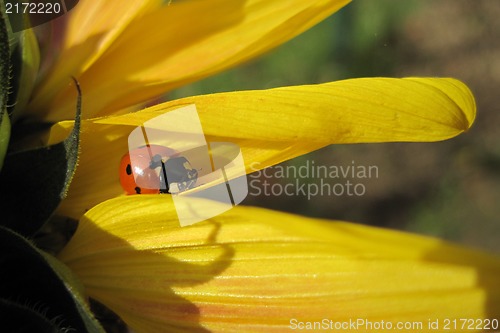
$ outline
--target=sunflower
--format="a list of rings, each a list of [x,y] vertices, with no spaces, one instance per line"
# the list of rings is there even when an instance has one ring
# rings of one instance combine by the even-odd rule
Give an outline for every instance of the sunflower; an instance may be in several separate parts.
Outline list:
[[[194,96],[150,106],[151,100],[173,89],[243,63],[296,36],[344,6],[349,1],[205,0],[171,2],[151,1],[83,0],[69,13],[53,22],[52,38],[42,29],[36,39],[31,29],[7,37],[5,22],[2,29],[1,154],[9,147],[0,178],[2,193],[0,315],[7,331],[68,332],[101,332],[127,326],[136,333],[189,331],[264,332],[306,329],[375,331],[386,330],[412,331],[467,330],[468,320],[490,322],[500,314],[500,258],[435,239],[338,221],[319,220],[253,207],[237,206],[194,226],[180,227],[173,194],[125,195],[118,179],[119,162],[128,149],[127,139],[131,131],[150,120],[189,105],[195,105],[207,142],[230,142],[240,147],[246,174],[276,164],[332,144],[404,141],[427,142],[448,139],[468,130],[474,121],[476,109],[473,95],[464,83],[450,78],[360,78],[320,84]],[[199,211],[218,209],[222,202],[196,199]],[[199,190],[195,187],[178,196]]]

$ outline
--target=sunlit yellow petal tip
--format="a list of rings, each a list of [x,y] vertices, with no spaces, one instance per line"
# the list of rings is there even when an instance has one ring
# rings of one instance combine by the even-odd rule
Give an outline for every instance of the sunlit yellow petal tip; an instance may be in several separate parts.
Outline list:
[[[450,102],[455,103],[457,107],[455,111],[457,115],[457,120],[456,126],[457,130],[466,131],[472,126],[476,116],[476,105],[473,93],[465,83],[453,78],[443,78],[438,80],[431,78],[407,78],[410,80],[424,84],[434,88],[449,98]]]
[[[178,226],[175,210],[169,197],[152,195],[117,198],[103,203],[90,210],[81,220],[78,231],[60,257],[82,279],[90,296],[102,302],[117,313],[137,332],[155,332],[206,329],[216,332],[288,331],[295,324],[326,319],[336,322],[363,319],[373,322],[415,322],[423,325],[417,332],[435,332],[427,326],[430,319],[440,321],[464,318],[497,318],[500,314],[500,259],[438,240],[391,231],[340,222],[323,221],[250,207],[237,207],[209,221],[182,228]],[[358,331],[378,331],[361,326]],[[204,202],[208,205],[218,205],[212,202]]]

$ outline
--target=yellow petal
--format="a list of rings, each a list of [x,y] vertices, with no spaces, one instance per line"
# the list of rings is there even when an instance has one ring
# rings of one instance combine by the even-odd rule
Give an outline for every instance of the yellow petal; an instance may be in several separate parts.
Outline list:
[[[398,141],[438,141],[453,137],[469,129],[474,119],[476,111],[474,98],[468,87],[458,80],[445,78],[406,78],[402,79],[384,78],[363,78],[339,81],[323,84],[280,88],[258,91],[244,91],[189,97],[161,104],[136,113],[102,119],[95,122],[106,124],[117,124],[139,126],[147,120],[181,106],[192,104],[197,106],[205,134],[213,138],[232,138],[243,140],[248,139],[267,141],[302,141],[322,143],[356,143]]]
[[[337,322],[362,319],[374,322],[414,322],[423,324],[414,332],[430,332],[428,321],[439,320],[442,329],[445,319],[474,318],[497,318],[500,314],[500,259],[434,239],[346,223],[322,221],[261,209],[239,206],[206,222],[183,228],[179,227],[169,194],[163,196],[136,196],[117,198],[96,206],[81,219],[78,231],[59,257],[80,277],[90,296],[102,302],[118,314],[137,332],[151,332],[178,331],[202,327],[217,332],[287,331],[295,323],[327,319]],[[381,331],[360,327],[358,331]]]
[[[123,193],[118,180],[120,159],[127,151],[127,137],[135,126],[140,126],[146,121],[187,104],[195,104],[208,141],[233,142],[241,147],[247,174],[318,149],[329,144],[400,141],[434,141],[447,139],[469,129],[474,119],[476,110],[473,96],[464,84],[454,79],[418,78],[399,79],[373,78],[369,79],[354,79],[318,85],[290,87],[258,91],[247,91],[191,97],[166,103],[131,114],[83,121],[82,126],[80,162],[67,199],[63,202],[60,213],[77,218],[98,203]],[[72,127],[72,122],[63,122],[54,126],[51,133],[50,143],[62,140]]]
[[[84,1],[80,1],[77,7],[70,14],[64,43],[63,50],[66,51],[80,44],[86,43],[98,36],[98,41],[94,46],[94,53],[87,55],[84,69],[92,64],[94,60],[104,53],[129,25],[134,24],[138,24],[137,20],[147,13],[156,11],[162,4],[162,0],[149,0],[137,2],[126,2],[114,0],[88,0]]]
[[[64,27],[65,36],[57,59],[39,86],[29,107],[29,111],[34,112],[36,117],[41,117],[49,112],[57,113],[53,99],[61,95],[61,90],[67,91],[68,108],[64,114],[60,113],[56,116],[49,119],[69,119],[74,115],[74,92],[70,86],[71,76],[78,77],[89,67],[108,49],[130,24],[141,24],[134,21],[139,21],[145,13],[157,10],[162,4],[161,0],[128,1],[112,0],[85,0],[79,2],[77,6],[67,15],[68,19],[67,27]],[[59,34],[64,33],[59,30]]]
[[[57,75],[61,78],[77,75],[87,100],[84,117],[114,113],[125,107],[142,102],[160,95],[171,89],[200,79],[234,66],[262,54],[301,33],[330,15],[349,2],[349,0],[315,0],[311,1],[291,0],[285,2],[280,0],[251,0],[245,1],[223,0],[173,2],[170,6],[164,6],[133,22],[124,29],[116,40],[108,38],[105,40],[113,42],[112,47],[90,67],[85,66],[75,73],[67,71]],[[61,86],[57,88],[51,83],[44,83],[52,93],[58,92],[58,95],[47,95],[43,89],[33,104],[34,107],[50,107],[49,120],[67,119],[73,112],[73,103],[69,88]],[[99,9],[92,8],[92,12],[98,13]],[[104,21],[106,16],[96,15]]]

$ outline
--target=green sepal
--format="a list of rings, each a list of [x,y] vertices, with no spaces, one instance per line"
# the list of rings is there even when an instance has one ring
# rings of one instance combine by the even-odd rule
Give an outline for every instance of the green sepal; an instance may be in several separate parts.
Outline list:
[[[3,112],[3,116],[0,116],[0,171],[2,170],[3,164],[8,147],[9,141],[10,140],[11,128],[9,116],[7,112]]]
[[[13,34],[29,28],[32,26],[28,13],[24,13],[24,9],[18,7],[22,5],[22,1],[16,0],[7,0],[9,1],[3,0],[5,1],[1,1],[2,12],[3,12],[8,23],[9,31]],[[9,8],[7,7],[9,3],[13,6]],[[15,7],[16,3],[19,4],[17,8]],[[8,9],[11,9],[9,14]]]
[[[11,65],[10,62],[10,51],[9,36],[6,25],[5,16],[2,11],[0,13],[1,17],[0,22],[0,119],[3,119],[3,115],[7,108],[7,101],[10,84],[9,73]]]
[[[9,97],[9,103],[12,107],[8,109],[14,123],[28,103],[33,90],[40,65],[40,52],[37,39],[32,29],[28,29],[17,34],[16,39],[18,41],[13,48],[11,61],[13,70],[12,81],[12,91]]]
[[[56,324],[62,329],[72,329],[76,332],[104,333],[103,329],[91,313],[83,295],[83,288],[76,278],[72,275],[71,270],[55,258],[39,250],[26,239],[20,235],[6,228],[0,226],[0,263],[2,268],[0,272],[0,297],[3,301],[2,305],[14,312],[29,309],[35,310],[41,315]],[[0,311],[0,332],[16,332],[9,330],[5,330],[2,326],[4,321],[1,315],[9,312]],[[40,323],[40,317],[33,316],[34,323]],[[27,324],[25,321],[19,324]]]
[[[59,326],[56,320],[51,320],[43,315],[44,307],[31,306],[17,303],[4,299],[0,299],[0,329],[2,332],[17,333],[33,332],[42,333],[63,333],[65,328]]]
[[[0,172],[2,169],[4,160],[7,150],[11,132],[10,129],[10,121],[8,113],[7,115],[8,94],[10,83],[9,75],[10,65],[10,51],[9,38],[4,15],[1,11],[0,26]]]
[[[1,217],[0,224],[5,226],[25,236],[31,236],[50,218],[61,201],[66,195],[77,166],[79,147],[80,119],[81,109],[81,96],[78,83],[75,81],[78,90],[77,105],[77,112],[73,129],[68,138],[60,143],[45,147],[15,153],[7,155],[0,177],[0,211]]]

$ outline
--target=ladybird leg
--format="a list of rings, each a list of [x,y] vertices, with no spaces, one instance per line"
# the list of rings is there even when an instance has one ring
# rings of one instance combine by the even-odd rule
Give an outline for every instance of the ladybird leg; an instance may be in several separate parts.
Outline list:
[[[160,181],[160,193],[166,193],[170,194],[169,189],[169,185],[167,177],[166,168],[164,162],[160,159],[161,166]]]

